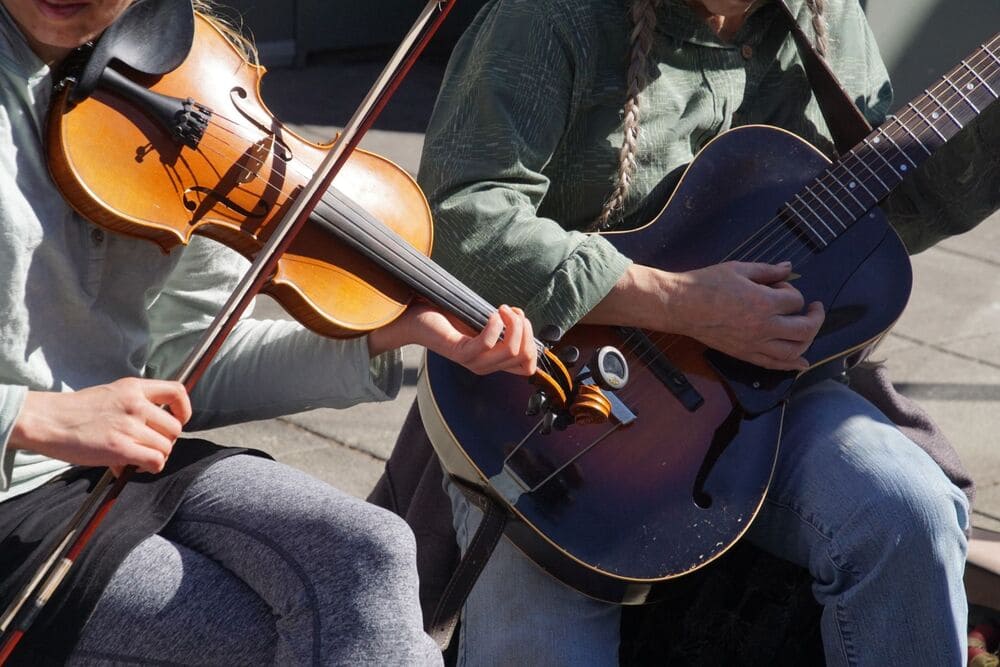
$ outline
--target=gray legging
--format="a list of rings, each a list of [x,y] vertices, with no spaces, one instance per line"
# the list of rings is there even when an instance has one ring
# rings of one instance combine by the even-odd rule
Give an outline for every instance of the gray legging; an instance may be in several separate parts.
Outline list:
[[[255,456],[237,455],[212,465],[192,486],[175,516],[162,532],[140,543],[119,566],[86,626],[69,664],[160,664],[249,665],[264,664],[441,665],[441,654],[421,627],[413,535],[401,519],[292,468]]]

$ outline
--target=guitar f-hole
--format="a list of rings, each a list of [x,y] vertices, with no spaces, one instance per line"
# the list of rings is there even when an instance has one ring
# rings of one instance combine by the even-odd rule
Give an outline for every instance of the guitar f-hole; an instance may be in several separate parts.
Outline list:
[[[739,425],[744,416],[744,412],[735,406],[726,418],[715,431],[712,441],[699,469],[696,476],[692,491],[692,497],[696,505],[702,509],[709,509],[713,503],[713,498],[704,488],[707,479],[718,460],[727,447],[734,439],[739,430]]]

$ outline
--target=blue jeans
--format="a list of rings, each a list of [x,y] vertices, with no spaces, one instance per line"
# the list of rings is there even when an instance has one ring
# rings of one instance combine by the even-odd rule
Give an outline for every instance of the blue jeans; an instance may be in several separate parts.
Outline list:
[[[963,584],[968,518],[968,501],[926,453],[901,434],[877,409],[843,384],[827,380],[795,394],[788,407],[776,470],[765,504],[745,537],[758,547],[810,570],[815,598],[823,605],[822,634],[827,665],[962,665],[965,661],[967,604]],[[464,606],[458,664],[473,667],[500,665],[617,665],[621,608],[585,597],[547,576],[504,538],[499,545]],[[482,516],[448,481],[459,545],[464,551]]]

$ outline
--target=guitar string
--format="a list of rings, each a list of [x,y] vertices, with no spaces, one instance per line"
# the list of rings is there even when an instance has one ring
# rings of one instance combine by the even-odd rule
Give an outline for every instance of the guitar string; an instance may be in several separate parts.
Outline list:
[[[762,236],[765,240],[776,232],[784,231],[784,235],[778,238],[779,242],[786,240],[791,235],[793,244],[796,236],[794,231],[787,231],[787,226],[781,220],[779,216],[776,216],[759,230],[727,257],[723,262],[735,256],[737,251],[741,249],[758,236]],[[881,134],[890,136],[893,131],[899,132],[897,125],[901,125],[905,122],[913,122],[918,118],[925,119],[926,115],[918,115],[922,113],[919,109],[914,110],[909,108],[897,116],[890,116],[891,120],[882,126],[870,136]],[[821,176],[815,179],[814,183],[822,184],[827,175],[833,174],[836,179],[835,170],[843,165],[848,173],[852,173],[850,169],[846,168],[845,164],[849,159],[853,158],[859,161],[863,159],[853,149],[839,161],[830,165]],[[812,252],[806,247],[804,256],[800,257],[790,256],[789,259],[793,260],[795,266],[800,266],[811,256]],[[757,244],[745,250],[741,260],[748,260],[752,258],[754,251],[759,251],[762,241],[758,240]],[[676,334],[663,334],[652,339],[658,346],[666,338],[682,338],[684,337]],[[957,107],[960,101],[957,94],[951,94],[949,90],[949,97],[944,100],[944,104],[956,104]],[[973,118],[977,115],[975,112],[971,113],[963,105],[959,112],[962,113],[962,120],[968,120],[966,116]],[[776,255],[770,261],[778,261],[783,258],[782,255],[788,246],[787,243],[784,249],[780,249]],[[759,261],[765,261],[764,257],[766,253],[777,246],[776,243],[769,248],[765,247],[764,251],[760,255]],[[813,185],[808,185],[803,189],[818,200],[819,196],[812,191]],[[948,86],[948,84],[943,82],[938,82],[935,87],[927,92],[941,92],[937,89],[943,86]],[[983,58],[981,62],[976,64],[977,67],[982,64],[982,61],[992,64],[991,54]],[[967,75],[958,81],[964,86],[969,81],[969,77]],[[983,85],[986,90],[995,95],[986,82],[982,81],[980,85]],[[987,77],[992,77],[996,74],[995,70],[991,72],[984,72],[983,75]],[[869,211],[871,206],[860,215],[854,214],[858,220]],[[932,100],[925,107],[925,111],[935,106]],[[667,352],[665,351],[677,341],[671,341],[662,352]],[[654,350],[649,353],[654,357],[658,356],[658,352]],[[924,102],[928,95],[924,95],[917,102]],[[908,119],[903,118],[908,112],[911,117]],[[857,179],[851,178],[850,181],[856,180],[860,182],[864,179]],[[1000,36],[993,38],[992,42],[996,42]],[[841,202],[841,206],[848,210],[845,205]],[[940,116],[937,120],[944,119],[944,116]],[[895,137],[902,139],[902,134]],[[987,46],[983,44],[983,48],[988,50]],[[890,139],[895,146],[896,142]],[[961,64],[956,70],[962,68]],[[849,225],[844,226],[845,231]],[[871,148],[873,152],[877,149]],[[907,131],[904,126],[903,131]],[[903,149],[898,149],[901,153]],[[880,165],[878,169],[883,169]]]
[[[606,430],[600,435],[575,453],[563,463],[555,468],[551,473],[540,482],[530,489],[529,492],[536,491],[553,479],[569,466],[573,464],[594,447],[621,427],[619,423]],[[896,148],[905,159],[909,159],[903,148],[900,147],[892,137],[892,132],[899,129],[891,126],[900,124],[905,132],[909,132],[904,123],[908,122],[912,122],[913,119],[907,120],[903,118],[901,113],[900,116],[888,116],[889,122],[885,123],[876,131],[872,133],[869,137],[884,135]],[[629,402],[634,409],[638,410],[640,405],[645,404],[647,401],[643,399],[637,399],[634,395],[636,391],[629,391],[629,387],[617,392],[620,398]],[[866,209],[859,215],[851,211],[842,202],[841,204],[844,208],[853,219],[846,225],[838,219],[845,232],[849,226],[862,218],[870,209]],[[528,438],[537,428],[537,423],[535,427],[507,456],[504,461],[505,465],[515,453],[520,450],[522,446],[526,446]],[[840,160],[845,161],[851,158],[858,160],[867,159],[867,156],[863,158],[857,154],[853,148],[846,157]],[[637,335],[638,331],[633,330],[624,340],[624,345],[628,345]],[[658,349],[651,350],[651,356],[655,357],[666,352],[666,350],[673,346],[674,342],[672,342],[662,352]],[[807,185],[806,188],[807,193],[812,194],[814,198],[824,206],[826,206],[818,196],[811,191],[811,185]],[[861,142],[873,152],[877,152],[877,149],[873,148],[867,137]],[[642,360],[643,352],[638,353],[641,363],[646,366],[653,362],[651,359]],[[834,163],[829,166],[827,170],[831,172],[837,167],[839,163]],[[980,80],[986,87],[986,89],[993,93],[988,84],[981,77]],[[683,340],[682,336],[667,334],[668,337],[671,336],[678,340]],[[824,176],[821,176],[815,180],[822,185]],[[918,115],[922,118],[926,118],[918,109],[914,115]],[[933,151],[928,151],[926,147],[921,143],[921,147],[929,154]],[[777,217],[767,224],[769,225],[775,221],[781,222]],[[744,255],[748,257],[752,255],[752,249]],[[945,102],[952,103],[952,95]],[[937,132],[936,128],[928,122],[928,125]],[[990,73],[985,76],[992,78],[994,73]],[[920,140],[915,136],[912,137],[920,144]],[[979,113],[978,109],[972,116],[973,118]],[[845,167],[849,174],[851,170]],[[907,141],[903,146],[912,147],[907,145]],[[827,208],[832,214],[832,209]],[[892,187],[886,189],[891,191]],[[735,251],[729,255],[734,255]],[[896,138],[902,139],[902,136]],[[873,173],[877,178],[879,176]],[[802,195],[796,195],[798,198]],[[962,81],[963,85],[966,82]],[[918,102],[922,101],[923,97]],[[887,166],[892,166],[887,163]],[[770,232],[767,235],[774,233]]]
[[[760,237],[757,242],[756,246],[752,247],[750,251],[745,252],[745,256],[750,256],[753,250],[759,247],[763,241],[762,240],[773,234],[775,230],[781,230],[786,228],[786,227],[777,216],[767,223],[754,235],[753,235],[741,245],[744,246],[756,237]],[[853,175],[850,169],[846,166],[847,158],[854,158],[861,163],[861,157],[860,159],[852,148],[847,157],[836,163],[826,170],[822,176],[817,181],[822,184],[823,179],[830,175],[836,180],[836,176],[832,173],[835,168],[842,167],[846,170],[849,175]],[[288,161],[292,168],[300,173],[304,173],[301,161],[294,157]],[[465,286],[459,282],[452,276],[448,274],[445,281],[454,287]],[[954,85],[950,82],[946,81],[944,82],[937,82],[932,89],[932,91],[940,93],[940,87],[945,86]],[[239,132],[234,132],[226,128],[219,123],[211,122],[211,125],[229,133],[241,136]],[[418,253],[420,260],[417,266],[412,265],[407,268],[412,269],[427,268],[425,267],[420,267],[419,263],[427,263],[427,258],[423,255]],[[945,101],[950,104],[956,99],[956,94],[949,90],[947,90],[948,96]],[[282,189],[267,182],[264,187],[275,191],[282,194]],[[255,175],[255,173],[243,165],[239,165],[239,169],[242,169],[245,175]],[[263,160],[252,155],[249,155],[249,160],[258,162],[258,166],[263,166],[264,164]],[[464,305],[471,306],[475,310],[476,306],[480,306],[482,302],[470,301]],[[807,186],[806,190],[807,194],[811,194],[815,199],[819,200],[819,196],[811,191],[811,186]],[[852,179],[860,182],[867,189],[867,185],[864,185],[867,179],[859,178]],[[912,112],[909,108],[903,112],[904,114],[908,113],[913,116],[917,116],[919,114]],[[966,75],[958,82],[964,86],[965,84],[965,80],[969,77]],[[381,227],[381,223],[373,220],[369,220],[365,222],[369,224],[373,222]],[[214,138],[219,141],[224,145],[228,145],[225,141],[216,136]],[[737,247],[729,256],[732,257],[741,247]],[[991,52],[990,55],[982,59],[989,63],[989,56],[993,56]],[[222,119],[232,123],[232,121],[220,115]],[[984,48],[987,52],[990,48],[983,44],[983,50]],[[409,249],[410,245],[404,242],[403,246]],[[873,172],[873,175],[880,180],[877,172]],[[642,360],[644,364],[648,365],[649,360]],[[763,231],[769,227],[773,227],[765,233]],[[884,125],[879,132],[885,132]],[[990,42],[996,42],[998,38],[996,37]],[[789,233],[794,235],[794,232],[786,232],[786,237]],[[779,237],[779,242],[785,239],[783,237]],[[633,347],[632,352],[636,351],[637,347]],[[660,341],[658,340],[653,342],[657,345]],[[642,353],[640,352],[638,356],[642,359]],[[806,258],[810,254],[807,249]],[[540,355],[540,359],[544,359],[544,355]],[[651,353],[656,356],[656,350]],[[978,67],[980,63],[976,63],[975,67]],[[898,120],[894,119],[893,123],[898,122]],[[393,248],[389,248],[390,252],[392,252]],[[398,253],[399,248],[394,250]],[[992,76],[992,74],[987,74],[987,76]],[[918,101],[923,101],[923,97]],[[682,338],[681,336],[677,336],[678,338]],[[850,210],[845,207],[845,210]],[[400,259],[404,259],[401,256]]]

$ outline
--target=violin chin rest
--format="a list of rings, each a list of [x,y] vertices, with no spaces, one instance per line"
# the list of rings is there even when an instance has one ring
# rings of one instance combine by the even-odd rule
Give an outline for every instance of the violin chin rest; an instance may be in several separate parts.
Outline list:
[[[192,0],[137,0],[100,36],[71,93],[71,102],[76,103],[91,95],[107,67],[114,61],[138,73],[150,75],[161,75],[176,69],[187,57],[192,47],[195,27]]]

